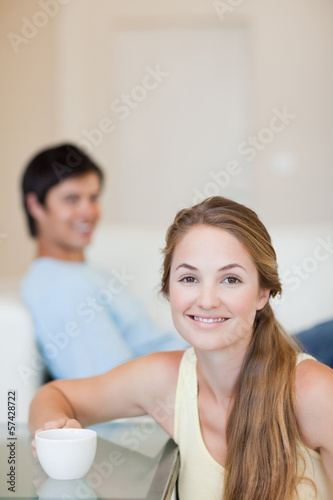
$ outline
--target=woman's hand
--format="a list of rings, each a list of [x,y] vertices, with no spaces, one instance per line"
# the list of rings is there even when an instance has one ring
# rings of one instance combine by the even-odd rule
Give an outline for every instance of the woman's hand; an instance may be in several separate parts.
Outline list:
[[[55,420],[46,422],[43,426],[35,431],[35,435],[39,432],[46,430],[52,429],[73,428],[82,428],[81,424],[76,420],[74,419],[67,419],[63,419]],[[37,457],[36,450],[35,437],[34,437],[31,443],[33,450],[33,454],[36,458]]]

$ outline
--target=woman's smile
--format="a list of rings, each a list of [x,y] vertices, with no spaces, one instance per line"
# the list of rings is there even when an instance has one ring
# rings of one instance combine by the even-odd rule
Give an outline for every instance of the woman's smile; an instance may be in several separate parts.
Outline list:
[[[211,317],[192,315],[187,315],[192,321],[196,322],[198,327],[203,328],[212,328],[220,326],[220,324],[226,322],[226,321],[231,318],[218,316]]]

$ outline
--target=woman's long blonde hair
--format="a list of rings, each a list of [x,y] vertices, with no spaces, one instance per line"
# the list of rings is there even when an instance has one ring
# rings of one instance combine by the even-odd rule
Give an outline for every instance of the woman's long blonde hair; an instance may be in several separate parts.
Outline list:
[[[223,500],[289,500],[297,496],[297,486],[303,474],[303,470],[298,470],[299,463],[297,445],[299,438],[299,430],[295,412],[294,379],[298,346],[278,323],[268,301],[263,309],[256,313],[253,337],[234,390],[234,402],[227,426],[227,453],[225,485],[223,495]],[[167,233],[166,240],[161,291],[167,298],[169,294],[169,276],[174,249],[177,244],[189,230],[198,225],[208,225],[229,231],[243,243],[249,252],[258,270],[260,288],[270,289],[270,296],[274,297],[282,291],[278,274],[276,256],[268,232],[255,213],[250,209],[229,199],[218,197],[212,197],[193,207],[180,210]]]

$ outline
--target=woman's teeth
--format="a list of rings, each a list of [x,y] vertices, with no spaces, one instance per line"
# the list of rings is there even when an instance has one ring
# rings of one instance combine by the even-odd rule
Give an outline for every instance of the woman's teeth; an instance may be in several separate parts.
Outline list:
[[[207,323],[213,323],[226,321],[229,318],[204,318],[196,316],[193,316],[193,318],[195,321],[199,321]]]

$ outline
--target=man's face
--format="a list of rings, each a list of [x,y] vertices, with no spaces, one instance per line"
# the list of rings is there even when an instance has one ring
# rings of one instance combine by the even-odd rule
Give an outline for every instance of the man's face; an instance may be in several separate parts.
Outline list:
[[[37,222],[38,232],[38,237],[46,247],[50,249],[52,255],[54,250],[57,252],[68,253],[69,259],[71,253],[80,252],[89,244],[94,229],[100,216],[99,198],[101,186],[97,174],[92,172],[79,177],[74,177],[63,181],[49,190],[46,197],[45,206]]]

